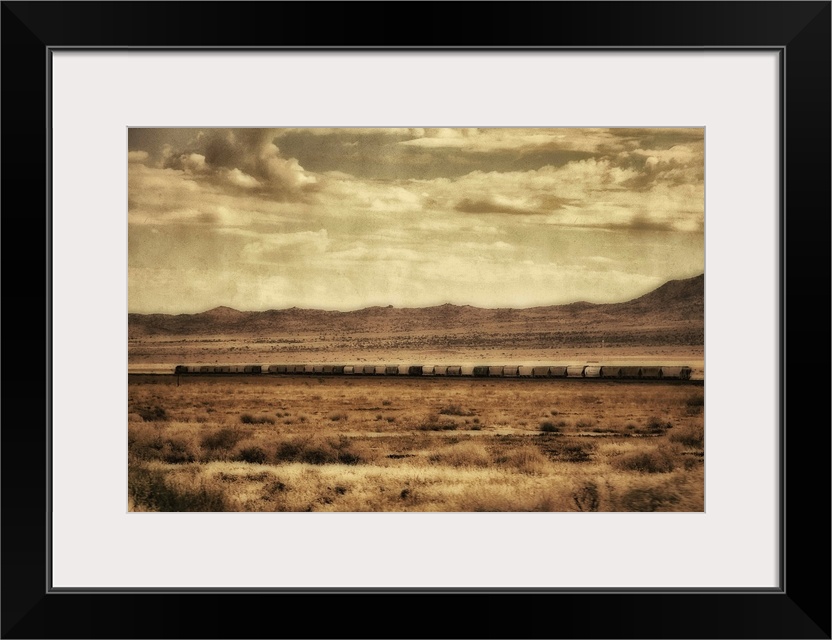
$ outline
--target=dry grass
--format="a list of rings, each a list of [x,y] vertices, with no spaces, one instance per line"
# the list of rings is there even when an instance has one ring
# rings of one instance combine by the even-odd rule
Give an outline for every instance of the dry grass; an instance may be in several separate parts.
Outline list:
[[[698,394],[685,385],[654,384],[542,382],[523,380],[445,380],[243,377],[230,379],[189,378],[177,386],[172,376],[161,376],[130,385],[128,433],[130,509],[166,511],[702,511],[704,507],[704,419]]]

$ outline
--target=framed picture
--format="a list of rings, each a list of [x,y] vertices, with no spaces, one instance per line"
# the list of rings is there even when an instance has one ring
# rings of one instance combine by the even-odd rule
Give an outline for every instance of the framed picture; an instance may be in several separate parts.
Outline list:
[[[807,380],[819,374],[817,351],[828,351],[829,287],[830,138],[830,3],[556,3],[463,5],[470,24],[463,32],[448,28],[433,4],[403,5],[436,27],[428,35],[406,19],[396,42],[370,25],[371,6],[359,4],[234,3],[5,3],[3,9],[6,230],[6,349],[27,374],[7,371],[3,437],[3,636],[12,637],[490,636],[521,637],[830,637],[829,546],[829,433],[828,404]],[[190,313],[189,291],[248,290],[249,271],[220,281],[208,266],[227,245],[193,242],[199,234],[250,233],[238,217],[261,206],[247,189],[325,179],[345,209],[361,189],[370,210],[396,161],[365,152],[358,161],[334,160],[365,129],[384,135],[408,127],[403,139],[434,172],[406,174],[421,190],[398,186],[399,202],[382,201],[384,211],[429,217],[406,206],[413,197],[440,202],[448,246],[462,241],[451,216],[539,216],[540,194],[526,177],[496,196],[490,186],[511,174],[552,170],[552,148],[584,186],[603,161],[592,213],[574,206],[575,193],[548,194],[547,208],[572,212],[569,233],[600,233],[605,211],[630,203],[629,226],[700,229],[671,253],[679,263],[704,244],[704,488],[690,492],[690,476],[679,475],[664,504],[640,490],[659,476],[634,468],[627,485],[579,483],[569,495],[578,508],[520,508],[529,494],[517,492],[502,510],[483,492],[478,508],[346,509],[313,514],[271,492],[268,505],[285,513],[241,513],[255,509],[165,509],[131,489],[137,471],[150,483],[165,460],[130,457],[156,429],[168,455],[175,441],[128,385],[128,364],[140,363],[126,312]],[[637,180],[659,166],[667,185],[690,185],[699,148],[704,215],[685,211]],[[301,199],[283,198],[299,221],[295,233],[311,248],[329,233],[322,213]],[[323,307],[330,273],[354,283],[346,266],[309,279],[287,306]],[[274,126],[257,153],[227,161],[231,126],[254,135]],[[377,606],[389,602],[433,607],[430,615],[408,615],[401,633],[389,629]],[[233,448],[234,463],[258,465],[288,443],[256,441]],[[517,146],[520,133],[535,140],[580,134],[581,142],[550,146],[544,165],[531,163],[535,151]],[[476,283],[491,290],[514,281],[507,262],[481,261]],[[177,242],[149,242],[159,212],[186,221]],[[210,497],[200,466],[225,462],[200,457],[191,476],[158,480]],[[328,615],[313,623],[270,614],[296,604],[322,605]],[[480,433],[467,405],[429,422]],[[592,424],[554,437],[535,413],[534,438],[589,438]],[[194,420],[215,410],[186,378]],[[276,249],[257,236],[248,247],[254,264]],[[309,384],[331,385],[322,368],[333,363],[315,360]],[[456,441],[429,454],[444,463],[461,454]],[[456,175],[474,176],[450,196],[439,187]],[[323,415],[334,424],[355,419],[327,404]],[[174,207],[165,171],[194,178],[178,182]],[[463,129],[476,129],[481,143],[462,148]],[[347,630],[347,622],[373,613],[378,621]],[[502,168],[485,152],[511,148]],[[631,146],[617,148],[612,137],[626,127]],[[606,447],[603,454],[625,461],[633,452]],[[380,302],[343,295],[355,309]],[[14,214],[17,201],[45,214]],[[190,285],[182,288],[176,265],[186,265]],[[636,157],[641,169],[616,183]],[[482,615],[491,604],[512,615]],[[128,413],[145,427],[128,432]],[[210,200],[209,218],[192,204]],[[481,272],[497,263],[502,280]],[[329,505],[341,504],[337,478]],[[493,455],[471,445],[465,456]],[[416,307],[437,303],[427,291]],[[538,484],[560,482],[535,471]],[[417,500],[400,492],[395,505]],[[223,386],[223,398],[241,390]]]

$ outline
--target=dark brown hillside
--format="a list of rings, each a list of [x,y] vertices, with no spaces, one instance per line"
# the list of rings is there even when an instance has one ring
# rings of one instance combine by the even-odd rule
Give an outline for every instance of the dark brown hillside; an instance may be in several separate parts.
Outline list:
[[[267,339],[287,339],[293,336],[325,334],[345,340],[366,335],[387,335],[398,340],[426,334],[460,334],[470,341],[475,334],[484,343],[494,338],[524,341],[533,336],[559,341],[593,341],[595,336],[604,336],[606,340],[630,344],[642,341],[660,344],[674,343],[701,344],[704,334],[704,274],[693,278],[668,282],[651,292],[628,302],[609,304],[578,303],[522,309],[487,309],[447,304],[424,308],[373,307],[347,312],[292,308],[259,312],[244,312],[222,306],[202,313],[173,315],[155,314],[128,314],[130,339],[158,336],[244,336]]]

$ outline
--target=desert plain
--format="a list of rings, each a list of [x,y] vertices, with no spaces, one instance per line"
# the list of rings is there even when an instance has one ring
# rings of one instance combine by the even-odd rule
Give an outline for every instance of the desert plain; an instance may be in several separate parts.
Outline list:
[[[635,300],[613,304],[582,303],[526,309],[485,309],[451,305],[414,309],[378,307],[349,312],[288,309],[247,313],[224,307],[198,314],[129,316],[128,507],[131,511],[205,511],[476,512],[704,511],[704,276],[670,282]],[[591,364],[689,365],[694,371],[690,381],[618,381],[579,379],[464,378],[322,375],[173,375],[176,364]]]

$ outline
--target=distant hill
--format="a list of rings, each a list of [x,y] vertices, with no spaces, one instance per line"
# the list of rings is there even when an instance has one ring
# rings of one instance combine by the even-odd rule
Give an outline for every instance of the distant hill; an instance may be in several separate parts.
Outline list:
[[[704,339],[704,274],[688,279],[671,281],[640,297],[623,303],[595,304],[585,302],[523,309],[486,309],[463,305],[446,304],[434,307],[416,308],[373,307],[346,312],[294,308],[245,313],[224,306],[197,314],[128,314],[129,337],[237,335],[265,338],[322,333],[355,334],[389,334],[394,335],[445,332],[469,332],[504,335],[547,332],[560,334],[605,335],[627,342],[660,333],[662,342],[681,340],[686,344],[700,344]]]
[[[480,332],[486,334],[506,334],[544,332],[563,334],[600,334],[628,342],[658,331],[690,344],[704,342],[705,276],[701,275],[686,280],[673,280],[646,294],[630,301],[612,304],[593,304],[586,302],[521,309],[485,309],[464,305],[445,304],[434,307],[403,309],[392,307],[371,307],[354,311],[329,311],[297,308],[263,311],[239,311],[224,306],[200,313],[172,315],[166,314],[127,314],[130,339],[155,336],[183,336],[238,335],[267,338],[320,333],[416,335],[425,332]]]

